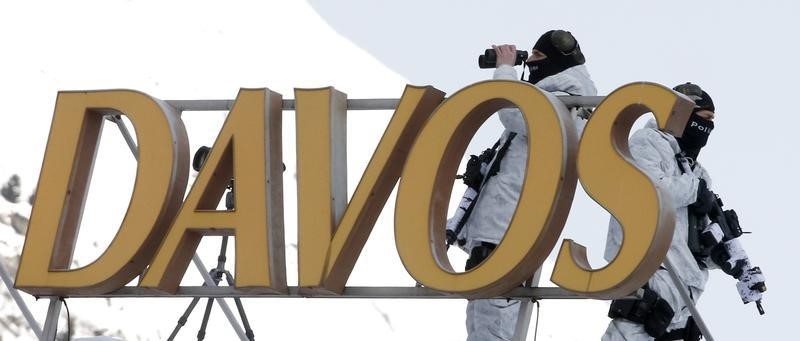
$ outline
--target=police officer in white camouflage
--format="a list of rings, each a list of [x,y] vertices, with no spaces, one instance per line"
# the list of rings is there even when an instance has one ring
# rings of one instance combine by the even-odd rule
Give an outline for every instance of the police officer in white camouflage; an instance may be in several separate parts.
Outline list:
[[[763,276],[758,268],[750,267],[749,261],[735,238],[727,241],[722,240],[720,225],[708,218],[717,200],[710,190],[711,180],[707,172],[697,160],[714,127],[715,106],[709,94],[693,83],[677,85],[674,89],[695,101],[695,107],[681,137],[677,138],[658,129],[656,122],[652,120],[643,128],[635,132],[629,139],[630,151],[637,165],[660,187],[668,193],[676,210],[674,235],[666,257],[674,268],[674,272],[689,292],[692,299],[696,301],[704,291],[707,280],[709,268],[720,268],[740,281],[745,290],[740,290],[744,302],[760,297],[761,292],[755,284],[760,283],[763,287]],[[663,265],[646,283],[642,300],[626,299],[612,301],[608,316],[613,318],[602,338],[603,341],[674,340],[700,340],[701,334],[666,269]],[[613,260],[619,249],[623,238],[620,224],[612,217],[609,226],[605,256],[608,261]],[[707,248],[702,247],[699,241],[708,236],[719,236],[710,239]]]
[[[471,254],[464,269],[468,270],[480,264],[502,240],[516,208],[524,177],[528,150],[528,133],[523,115],[518,108],[500,109],[499,117],[505,129],[499,139],[494,156],[480,171],[486,177],[473,186],[479,194],[467,219],[457,237],[454,228],[463,214],[448,220],[449,240],[459,239],[465,251]],[[543,90],[558,95],[570,95],[591,96],[596,95],[596,89],[584,64],[585,60],[577,41],[571,33],[563,30],[551,30],[542,35],[533,47],[531,55],[525,63],[530,71],[528,81]],[[469,341],[509,340],[513,337],[520,301],[501,299],[470,300],[467,307],[467,331]],[[513,66],[516,59],[516,49],[514,45],[493,46],[497,54],[497,66],[492,79],[517,80],[517,74]],[[578,127],[584,127],[584,119],[578,117],[581,110],[577,108],[572,111]]]

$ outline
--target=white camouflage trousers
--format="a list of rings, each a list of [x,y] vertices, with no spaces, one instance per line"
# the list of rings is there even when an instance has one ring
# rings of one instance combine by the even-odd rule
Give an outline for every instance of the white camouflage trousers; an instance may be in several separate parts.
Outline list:
[[[520,300],[494,299],[476,299],[468,302],[466,311],[467,341],[479,341],[512,340],[519,311],[520,304]]]

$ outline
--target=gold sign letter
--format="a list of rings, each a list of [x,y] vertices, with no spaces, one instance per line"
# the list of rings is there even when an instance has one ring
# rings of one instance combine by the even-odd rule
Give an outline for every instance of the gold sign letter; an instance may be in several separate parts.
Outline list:
[[[585,128],[580,144],[577,165],[582,185],[590,196],[610,212],[621,224],[624,237],[622,245],[616,258],[602,269],[592,269],[588,263],[585,247],[568,239],[563,241],[551,280],[562,288],[596,298],[607,299],[628,295],[644,284],[658,268],[669,247],[674,229],[674,210],[667,198],[667,194],[636,166],[628,148],[628,136],[634,121],[647,112],[653,113],[661,129],[680,137],[694,103],[658,84],[641,82],[629,84],[614,91],[600,104]]]
[[[444,93],[431,87],[416,87],[408,86],[349,203],[347,203],[345,136],[346,132],[346,95],[331,88],[308,90],[296,89],[298,186],[298,216],[299,286],[308,291],[324,291],[341,293],[360,253],[386,201],[398,179],[408,151],[421,126],[444,97]]]
[[[283,227],[281,130],[281,115],[282,95],[265,89],[242,89],[239,94],[196,181],[144,277],[140,285],[174,293],[203,235],[234,235],[236,243],[235,287],[256,292],[286,292]],[[235,209],[223,211],[215,210],[232,176],[234,180]]]
[[[168,227],[180,204],[188,179],[188,142],[185,129],[179,115],[168,105],[143,93],[127,90],[109,90],[105,91],[60,92],[57,99],[53,121],[38,186],[36,201],[33,208],[16,282],[17,287],[34,295],[65,295],[71,293],[105,293],[123,286],[141,272],[150,260],[164,231]],[[113,110],[126,115],[135,127],[139,149],[138,156],[137,176],[128,210],[118,231],[108,248],[95,262],[78,269],[69,269],[77,236],[103,120],[103,113]]]
[[[397,248],[404,266],[417,281],[433,289],[460,294],[470,297],[490,297],[507,292],[532,275],[553,248],[565,222],[573,196],[577,179],[573,162],[577,139],[574,124],[566,107],[554,96],[526,83],[514,81],[488,81],[475,84],[461,90],[445,101],[424,126],[410,152],[400,181],[395,218],[395,231]],[[445,252],[444,229],[448,203],[458,165],[471,137],[485,119],[498,109],[515,104],[523,112],[529,135],[516,137],[528,144],[529,151],[526,174],[516,211],[504,238],[489,258],[479,266],[465,273],[454,273]]]

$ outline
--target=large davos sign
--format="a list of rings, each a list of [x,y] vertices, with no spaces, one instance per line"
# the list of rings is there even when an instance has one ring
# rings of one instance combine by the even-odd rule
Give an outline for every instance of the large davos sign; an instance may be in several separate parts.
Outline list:
[[[444,93],[432,87],[407,87],[351,199],[347,202],[345,157],[346,95],[332,88],[295,90],[297,137],[299,287],[308,292],[341,293],[377,218],[396,183],[400,181],[395,214],[396,247],[409,274],[427,288],[472,298],[497,296],[507,292],[535,273],[555,246],[568,215],[578,178],[591,197],[622,222],[625,240],[617,257],[602,269],[590,268],[584,247],[570,240],[563,240],[551,280],[562,288],[594,298],[611,298],[627,295],[643,285],[658,267],[667,251],[674,228],[674,210],[660,188],[633,164],[626,140],[636,118],[652,111],[661,129],[680,136],[690,113],[693,102],[665,87],[651,83],[632,83],[613,91],[597,108],[579,140],[567,107],[554,96],[524,82],[487,81],[471,85],[445,99]],[[250,293],[274,294],[287,292],[284,248],[281,137],[282,95],[263,88],[241,90],[189,195],[183,200],[189,174],[189,149],[185,128],[178,112],[164,102],[140,92],[128,90],[59,92],[36,197],[15,286],[34,295],[102,294],[114,291],[141,274],[140,287],[174,293],[203,235],[228,235],[236,237],[235,287]],[[443,230],[454,176],[467,144],[482,122],[499,109],[510,106],[520,107],[530,133],[526,176],[516,211],[506,235],[493,254],[480,266],[466,272],[455,272],[446,256]],[[97,147],[104,112],[111,110],[125,114],[134,125],[139,146],[137,174],[129,208],[113,241],[95,262],[78,269],[69,269]],[[235,210],[215,209],[231,176],[236,180]]]

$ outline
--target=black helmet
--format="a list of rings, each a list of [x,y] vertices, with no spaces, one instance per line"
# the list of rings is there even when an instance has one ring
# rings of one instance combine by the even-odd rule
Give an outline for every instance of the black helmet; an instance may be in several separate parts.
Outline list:
[[[715,113],[715,107],[710,95],[706,92],[699,86],[692,83],[688,82],[676,86],[672,89],[687,96],[695,102],[695,107],[693,113],[701,110],[708,110]]]
[[[551,60],[559,64],[565,69],[577,65],[585,64],[585,58],[575,37],[570,32],[562,30],[552,30],[545,33],[538,39],[533,48],[545,54]]]

